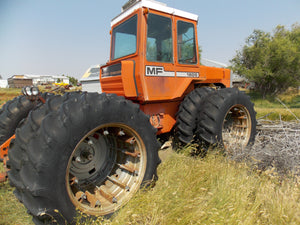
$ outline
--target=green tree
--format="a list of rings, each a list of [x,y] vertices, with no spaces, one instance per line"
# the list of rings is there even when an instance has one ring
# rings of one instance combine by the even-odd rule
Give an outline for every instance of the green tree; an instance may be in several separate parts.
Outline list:
[[[264,97],[268,94],[276,94],[284,91],[289,87],[297,87],[300,83],[300,24],[294,24],[290,31],[283,26],[277,26],[272,33],[265,32],[260,30],[256,30],[246,39],[246,43],[241,50],[237,51],[236,56],[231,61],[232,64],[231,69],[236,73],[247,78],[250,81],[255,81],[256,89],[260,91]]]
[[[67,76],[69,79],[70,84],[74,86],[77,86],[78,81],[79,80],[75,78],[70,76]]]

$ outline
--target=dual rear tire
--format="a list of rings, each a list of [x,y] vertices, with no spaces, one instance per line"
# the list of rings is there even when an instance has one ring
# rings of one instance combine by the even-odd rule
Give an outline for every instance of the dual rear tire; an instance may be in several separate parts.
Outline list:
[[[180,107],[177,117],[177,131],[178,138],[184,145],[193,141],[201,144],[206,150],[208,146],[220,147],[224,149],[243,148],[253,143],[255,139],[256,129],[256,115],[253,104],[250,100],[249,96],[235,88],[226,88],[218,90],[214,90],[206,88],[198,88],[186,96]],[[201,99],[198,93],[203,93]],[[189,134],[187,139],[185,134]],[[185,111],[181,109],[186,109]]]

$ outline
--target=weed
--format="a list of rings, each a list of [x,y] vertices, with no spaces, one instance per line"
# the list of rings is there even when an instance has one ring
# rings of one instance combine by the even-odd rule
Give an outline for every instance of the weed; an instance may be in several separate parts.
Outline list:
[[[0,106],[2,107],[3,104],[9,100],[13,99],[13,98],[18,96],[21,95],[21,89],[5,88],[0,88]]]
[[[13,193],[13,188],[9,186],[9,182],[8,181],[4,183],[0,183],[0,205],[1,203],[0,212],[0,224],[10,225],[31,225],[33,224],[31,216],[26,213],[27,210],[25,208],[15,197]],[[0,168],[4,168],[1,162],[0,164]]]
[[[257,112],[257,118],[259,118],[263,117],[267,115],[267,119],[273,120],[277,120],[281,117],[282,120],[287,121],[295,120],[295,116],[299,118],[300,118],[300,97],[299,93],[294,91],[290,91],[285,94],[284,94],[277,96],[268,96],[264,99],[262,98],[258,92],[251,91],[246,94],[249,94],[253,103],[254,103],[256,112]],[[294,115],[290,114],[292,112]],[[289,110],[286,109],[288,108]]]

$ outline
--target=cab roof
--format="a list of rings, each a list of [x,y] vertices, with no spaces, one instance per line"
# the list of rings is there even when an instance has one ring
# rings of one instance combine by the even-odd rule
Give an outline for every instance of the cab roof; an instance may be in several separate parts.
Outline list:
[[[165,4],[157,1],[151,0],[129,0],[122,8],[122,12],[118,16],[111,20],[111,26],[112,26],[119,22],[128,16],[136,10],[140,8],[147,8],[155,10],[166,13],[168,14],[177,16],[196,21],[198,21],[198,15],[187,12],[173,8],[169,7]]]

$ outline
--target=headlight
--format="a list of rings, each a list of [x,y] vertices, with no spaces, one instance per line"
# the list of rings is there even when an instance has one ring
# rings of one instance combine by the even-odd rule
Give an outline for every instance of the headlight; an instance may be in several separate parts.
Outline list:
[[[25,87],[23,87],[22,90],[22,94],[26,96],[27,94],[26,95]]]
[[[31,96],[32,94],[31,89],[32,88],[28,86],[26,87],[25,88],[25,92],[27,96]]]
[[[26,96],[38,96],[40,92],[38,88],[39,87],[34,86],[30,87],[31,86],[25,86],[27,87],[23,87],[22,90],[22,94]]]
[[[33,96],[37,96],[39,94],[39,90],[38,87],[34,86],[30,88],[32,89],[30,90]]]

